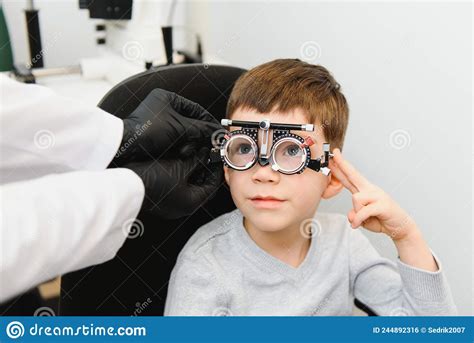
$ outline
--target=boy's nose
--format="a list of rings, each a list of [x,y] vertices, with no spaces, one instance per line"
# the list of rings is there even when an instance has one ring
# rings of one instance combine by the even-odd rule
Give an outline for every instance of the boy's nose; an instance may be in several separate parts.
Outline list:
[[[275,171],[271,168],[271,164],[267,164],[263,166],[261,164],[257,163],[252,167],[253,172],[252,176],[252,180],[257,183],[260,182],[268,182],[277,183],[281,180],[280,179],[281,176],[279,172]]]

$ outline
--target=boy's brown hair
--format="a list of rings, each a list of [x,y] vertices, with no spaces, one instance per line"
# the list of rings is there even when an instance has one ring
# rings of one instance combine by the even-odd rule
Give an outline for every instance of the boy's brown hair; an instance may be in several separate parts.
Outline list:
[[[285,112],[299,108],[304,111],[311,123],[319,123],[321,128],[315,127],[315,131],[322,129],[327,141],[331,144],[331,149],[338,148],[342,149],[346,130],[348,125],[349,109],[345,97],[340,90],[340,86],[326,68],[301,61],[297,59],[278,59],[258,66],[246,72],[237,80],[231,93],[227,108],[227,117],[231,118],[237,109],[244,109],[255,110],[261,113],[269,113],[275,111]]]

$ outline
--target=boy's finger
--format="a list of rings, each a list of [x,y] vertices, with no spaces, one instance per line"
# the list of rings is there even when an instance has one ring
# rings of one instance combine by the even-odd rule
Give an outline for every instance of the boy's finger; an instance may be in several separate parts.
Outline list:
[[[377,216],[379,213],[379,209],[378,205],[374,203],[374,204],[369,205],[362,208],[357,212],[356,213],[352,222],[351,225],[354,228],[360,226],[363,222],[367,220],[371,217]]]
[[[369,184],[368,180],[359,173],[348,161],[344,160],[341,153],[339,149],[334,149],[333,153],[334,157],[334,160],[338,166],[346,176],[349,181],[353,184],[360,190],[365,187]]]
[[[354,210],[357,212],[362,208],[373,202],[375,200],[373,196],[369,194],[363,192],[359,192],[352,195],[352,201]]]
[[[348,212],[347,216],[350,223],[352,223],[352,220],[353,222],[355,216],[355,212],[354,209],[352,209]]]
[[[330,171],[331,169],[331,174],[339,180],[343,185],[346,188],[353,194],[358,192],[359,190],[350,182],[346,176],[339,167],[333,160],[330,160],[329,165]]]

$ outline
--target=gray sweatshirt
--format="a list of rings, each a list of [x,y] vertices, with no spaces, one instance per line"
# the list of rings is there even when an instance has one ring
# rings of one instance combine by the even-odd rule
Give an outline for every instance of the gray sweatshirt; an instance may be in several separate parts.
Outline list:
[[[339,214],[317,213],[313,219],[319,228],[318,232],[312,237],[310,247],[304,261],[296,268],[289,265],[267,253],[254,242],[245,229],[241,212],[237,209],[213,220],[200,228],[190,239],[180,253],[170,279],[164,315],[205,315],[210,316],[233,315],[237,316],[256,315],[274,316],[351,315],[355,297],[379,315],[456,315],[457,311],[439,259],[433,254],[440,269],[436,272],[429,272],[407,265],[398,259],[396,263],[381,257],[361,231],[351,229],[346,217]]]

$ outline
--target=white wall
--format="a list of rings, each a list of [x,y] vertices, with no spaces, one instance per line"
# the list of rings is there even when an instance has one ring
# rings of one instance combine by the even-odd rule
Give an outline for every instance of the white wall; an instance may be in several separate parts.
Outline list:
[[[471,148],[472,84],[472,5],[468,3],[455,4],[451,3],[402,2],[398,3],[362,2],[289,2],[197,1],[188,3],[188,16],[190,25],[202,34],[206,53],[235,65],[248,68],[276,58],[288,57],[305,59],[327,67],[341,84],[351,107],[350,123],[344,150],[345,157],[355,165],[367,178],[384,189],[414,217],[431,247],[440,256],[461,315],[472,315],[473,230],[472,219],[472,152]],[[347,213],[352,205],[348,192],[322,205],[320,210]],[[383,255],[395,259],[396,251],[388,238],[375,234],[368,235]]]

